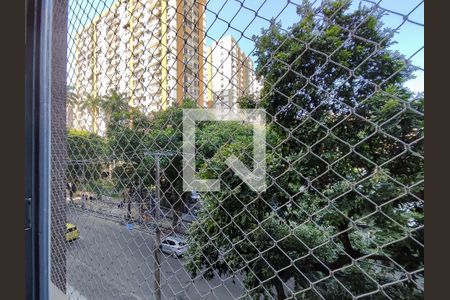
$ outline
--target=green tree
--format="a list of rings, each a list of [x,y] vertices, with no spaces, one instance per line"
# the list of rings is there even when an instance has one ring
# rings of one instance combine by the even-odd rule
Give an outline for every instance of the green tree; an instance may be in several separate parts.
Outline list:
[[[93,182],[101,177],[104,166],[106,145],[104,139],[97,135],[83,130],[69,129],[67,136],[69,160],[68,159],[67,175],[68,181],[75,184],[86,184],[88,181]]]
[[[155,153],[164,152],[169,155],[161,155],[160,166],[160,186],[162,194],[161,204],[170,206],[172,213],[173,227],[177,227],[182,213],[185,209],[187,199],[190,195],[182,190],[182,142],[182,108],[194,108],[196,104],[187,98],[180,107],[174,106],[162,111],[155,112],[149,116],[136,109],[124,110],[119,110],[112,114],[107,130],[107,138],[111,156],[117,159],[117,164],[114,172],[118,190],[129,188],[134,191],[135,201],[142,201],[145,197],[138,196],[147,194],[146,190],[151,190],[155,188],[156,168]]]
[[[124,110],[115,112],[108,121],[107,134],[106,136],[108,144],[108,156],[113,159],[117,160],[116,168],[114,172],[117,180],[118,190],[122,190],[127,187],[128,188],[136,187],[142,184],[146,185],[151,183],[150,179],[146,173],[144,165],[148,163],[148,159],[144,155],[147,149],[145,142],[150,127],[150,119],[144,114],[137,109],[131,108],[128,110]]]
[[[238,102],[239,108],[244,109],[250,109],[257,108],[258,106],[258,102],[254,95],[245,95],[241,97],[240,97],[237,102]]]
[[[66,103],[67,109],[67,127],[70,128],[74,128],[74,123],[73,125],[75,115],[78,108],[79,102],[80,101],[79,96],[76,91],[74,87],[68,84],[67,89]]]
[[[71,107],[73,109],[77,104],[78,106],[79,101],[79,97],[77,93],[76,92],[75,88],[72,86],[68,86],[67,89],[67,105]]]
[[[161,174],[161,179],[160,186],[163,196],[162,205],[169,205],[171,210],[173,228],[177,229],[181,218],[181,214],[186,210],[187,201],[191,194],[183,191],[182,172],[183,172],[182,161],[183,126],[182,121],[184,108],[196,108],[196,103],[189,99],[185,99],[182,105],[178,106],[173,106],[163,111],[156,112],[151,120],[149,133],[146,140],[147,149],[149,153],[153,153],[161,151],[171,155],[163,155],[160,162]],[[150,175],[153,179],[156,178],[156,170],[154,157],[149,154],[149,159],[152,167]]]
[[[128,211],[127,217],[130,215],[131,206],[131,202],[136,202],[142,205],[145,199],[142,195],[142,191],[153,184],[152,178],[149,174],[150,162],[148,157],[145,155],[147,148],[145,141],[149,131],[150,118],[137,109],[129,107],[129,109],[111,110],[112,114],[106,113],[108,117],[106,124],[106,137],[109,161],[114,161],[114,168],[109,168],[113,175],[112,178],[116,192],[125,191]],[[120,103],[121,101],[115,101],[113,102]]]
[[[115,90],[114,89],[111,93],[101,99],[100,103],[98,103],[102,110],[105,116],[106,125],[107,127],[114,114],[118,113],[119,114],[130,110],[129,102],[129,98],[125,95]]]
[[[86,96],[80,102],[80,108],[88,111],[91,117],[91,126],[92,130],[94,133],[98,133],[98,126],[100,109],[103,101],[102,97],[96,95],[92,95],[90,94]]]
[[[129,112],[131,108],[129,105],[129,98],[125,95],[113,89],[109,94],[102,98],[101,102],[99,104],[103,113],[103,117],[105,122],[107,139],[110,135],[111,123],[114,122],[114,117]],[[114,155],[114,151],[110,151],[109,154],[108,170],[109,176],[109,181],[112,181],[112,174],[114,171],[115,159]]]
[[[296,293],[296,298],[305,299],[342,299],[377,291],[379,285],[389,283],[382,291],[394,299],[418,299],[424,296],[417,283],[423,278],[423,152],[423,98],[415,98],[403,85],[411,76],[412,69],[400,54],[388,49],[393,42],[377,16],[364,7],[349,12],[350,1],[326,1],[318,9],[305,2],[297,9],[301,20],[286,33],[275,23],[257,39],[258,73],[265,78],[261,105],[268,112],[267,145],[268,190],[257,195],[223,163],[232,152],[251,168],[251,136],[237,132],[201,164],[200,173],[204,178],[221,177],[221,192],[203,194],[204,205],[198,219],[190,229],[189,269],[193,274],[202,273],[207,279],[222,274],[242,273],[247,287],[254,298],[270,294],[278,299],[286,299],[289,290]],[[413,272],[411,280],[406,280],[405,272]],[[379,291],[372,299],[385,298]],[[220,132],[229,130],[222,126]]]

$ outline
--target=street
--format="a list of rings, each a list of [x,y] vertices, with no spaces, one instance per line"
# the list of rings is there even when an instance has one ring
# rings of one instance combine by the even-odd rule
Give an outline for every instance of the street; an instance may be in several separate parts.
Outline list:
[[[140,231],[136,229],[128,230],[126,226],[117,222],[102,218],[87,211],[72,209],[68,208],[67,215],[68,222],[75,224],[80,229],[80,238],[67,244],[67,280],[68,288],[67,293],[70,299],[154,299],[154,262],[153,255],[154,236],[150,233]],[[234,278],[218,278],[208,281],[202,278],[193,281],[183,265],[183,260],[188,257],[177,258],[161,253],[161,291],[162,299],[232,299],[243,295],[244,289],[239,275]]]

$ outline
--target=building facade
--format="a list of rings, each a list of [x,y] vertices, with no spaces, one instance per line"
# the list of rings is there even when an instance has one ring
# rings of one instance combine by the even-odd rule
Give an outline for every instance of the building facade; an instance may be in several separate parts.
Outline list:
[[[204,70],[205,0],[118,0],[76,34],[75,48],[75,88],[78,95],[82,98],[89,94],[94,97],[106,95],[115,90],[127,96],[131,106],[136,107],[145,112],[163,110],[176,103],[181,103],[188,98],[197,102],[199,106],[204,107]],[[75,118],[82,121],[90,130],[101,131],[103,126],[102,117],[89,112],[78,110]]]
[[[241,49],[235,39],[231,36],[227,36],[212,43],[212,45],[205,50],[205,74],[204,79],[206,86],[205,98],[209,107],[220,108],[232,108],[237,107],[237,102],[240,97],[247,95],[254,95],[258,97],[259,89],[259,84],[256,78],[254,70],[254,64],[251,58],[246,55]]]

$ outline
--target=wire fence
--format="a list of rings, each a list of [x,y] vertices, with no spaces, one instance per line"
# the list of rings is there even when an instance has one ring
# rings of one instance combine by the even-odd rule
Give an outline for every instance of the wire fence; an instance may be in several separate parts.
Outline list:
[[[85,0],[68,2],[67,51],[66,143],[67,151],[64,213],[53,213],[54,224],[67,224],[64,242],[53,239],[52,256],[59,258],[52,268],[52,282],[64,288],[70,299],[422,299],[424,292],[424,184],[423,1],[381,1],[208,0]]]

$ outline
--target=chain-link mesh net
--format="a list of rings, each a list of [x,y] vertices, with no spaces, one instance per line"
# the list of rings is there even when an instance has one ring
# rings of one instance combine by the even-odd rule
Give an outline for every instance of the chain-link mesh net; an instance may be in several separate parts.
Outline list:
[[[66,292],[70,299],[223,299],[240,298],[263,299],[409,299],[424,298],[424,186],[423,1],[381,1],[208,0],[81,0],[68,2],[67,115],[67,227],[65,248],[66,254]],[[264,161],[255,160],[254,124],[226,117],[256,108],[264,112]],[[215,179],[221,188],[209,191],[200,186],[193,188],[185,174],[189,168],[185,148],[189,142],[196,152],[190,157],[196,179]],[[186,109],[219,113],[224,119],[196,119],[193,139],[186,141]],[[264,189],[256,189],[228,163],[233,155],[240,166],[265,182]],[[264,175],[250,172],[264,162]]]

